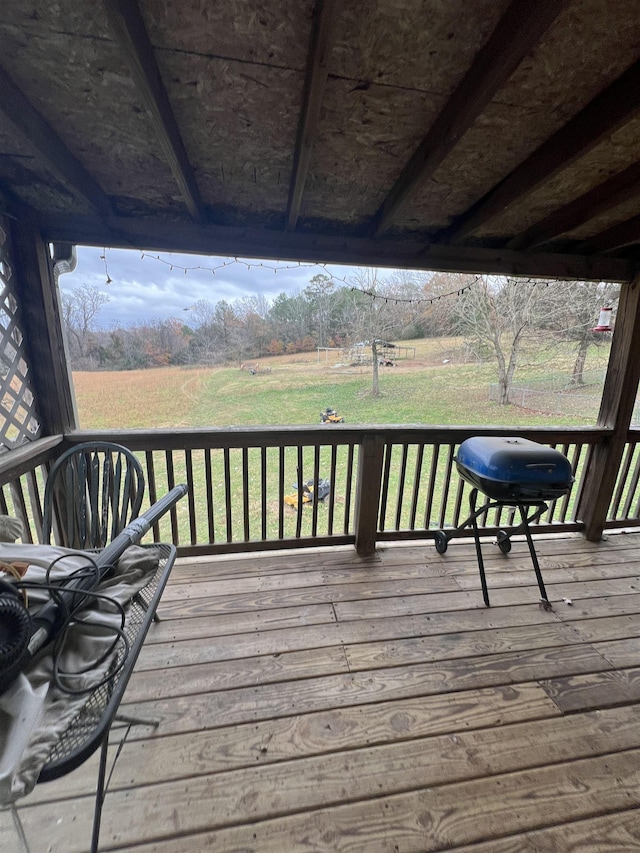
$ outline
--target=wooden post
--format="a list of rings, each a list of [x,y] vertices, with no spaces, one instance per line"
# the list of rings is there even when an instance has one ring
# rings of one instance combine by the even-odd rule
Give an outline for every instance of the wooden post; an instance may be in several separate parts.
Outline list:
[[[15,288],[24,327],[25,343],[30,363],[30,374],[42,426],[43,436],[64,433],[77,427],[77,418],[75,402],[65,344],[58,295],[54,284],[51,260],[47,245],[43,240],[36,226],[25,215],[12,230],[12,245],[16,279]]]
[[[359,447],[355,513],[355,545],[358,555],[362,557],[371,556],[375,551],[385,441],[382,436],[365,435]]]
[[[611,350],[597,425],[613,431],[602,442],[594,447],[585,479],[578,515],[585,525],[585,537],[591,541],[597,541],[601,538],[624,451],[633,412],[640,375],[640,273],[630,282],[624,282],[622,286]]]

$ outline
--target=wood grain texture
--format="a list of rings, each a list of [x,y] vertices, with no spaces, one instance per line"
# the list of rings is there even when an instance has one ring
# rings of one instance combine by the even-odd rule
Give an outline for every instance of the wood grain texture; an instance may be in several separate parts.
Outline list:
[[[252,560],[232,557],[178,564],[166,604],[173,617],[153,627],[127,691],[123,711],[160,719],[158,730],[134,727],[116,765],[105,805],[102,846],[113,851],[313,851],[461,850],[466,853],[609,850],[633,850],[637,848],[640,777],[640,736],[637,722],[640,688],[638,663],[640,595],[631,588],[640,556],[640,536],[631,533],[596,545],[579,540],[540,539],[540,561],[563,579],[557,585],[574,603],[555,602],[553,612],[539,610],[534,588],[521,582],[532,573],[518,552],[494,557],[496,607],[483,608],[477,590],[459,587],[476,579],[477,567],[468,543],[452,544],[446,575],[428,573],[422,547],[385,547],[369,565],[346,558],[327,569],[325,552],[260,556],[252,572]],[[86,850],[97,767],[95,756],[67,778],[38,788],[18,806],[32,849],[71,852]],[[327,601],[317,605],[293,603],[304,588],[305,567],[313,593],[327,592]],[[417,584],[445,581],[457,584],[459,592],[404,593]],[[1,813],[0,839],[10,839],[11,826]],[[114,731],[109,754],[116,755],[120,735]]]

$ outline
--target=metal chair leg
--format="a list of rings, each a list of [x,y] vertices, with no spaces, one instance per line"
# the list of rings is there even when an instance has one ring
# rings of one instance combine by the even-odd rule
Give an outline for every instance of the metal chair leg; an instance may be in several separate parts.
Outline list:
[[[114,720],[120,722],[128,724],[129,726],[138,725],[149,726],[155,728],[159,727],[160,721],[158,720],[151,720],[139,718],[119,713],[115,715]]]
[[[101,746],[100,759],[94,813],[91,847],[91,853],[98,853],[99,835],[100,831],[101,817],[105,794],[105,782],[109,733],[107,730],[103,738]]]
[[[15,803],[11,803],[10,809],[15,829],[19,839],[23,853],[31,853],[31,849],[27,840],[19,813]]]

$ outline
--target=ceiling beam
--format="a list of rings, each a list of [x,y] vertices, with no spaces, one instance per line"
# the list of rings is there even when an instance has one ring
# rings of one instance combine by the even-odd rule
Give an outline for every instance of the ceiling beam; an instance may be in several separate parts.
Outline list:
[[[18,87],[4,69],[0,66],[0,111],[10,123],[38,154],[45,167],[70,190],[104,216],[113,214],[109,199],[100,186],[68,149],[64,143]]]
[[[572,230],[630,199],[640,194],[640,161],[630,166],[552,213],[507,243],[506,248],[517,250],[528,249],[542,245],[556,237]]]
[[[570,165],[627,122],[640,110],[640,62],[637,62],[555,133],[502,181],[464,214],[449,228],[442,231],[438,236],[451,242],[462,239],[500,214],[516,201],[520,202],[537,187]]]
[[[606,252],[640,242],[640,215],[638,215],[608,228],[593,236],[586,238],[584,245],[588,250],[599,253]]]
[[[332,41],[336,12],[336,0],[317,0],[316,4],[303,91],[302,106],[299,120],[287,209],[287,230],[295,230],[299,215],[313,147],[316,139],[321,105],[328,74],[328,59],[332,46]]]
[[[155,126],[163,150],[186,205],[193,219],[199,222],[205,219],[204,208],[190,162],[160,74],[152,45],[136,0],[102,0],[113,31],[129,66],[132,77]]]
[[[435,271],[500,274],[552,279],[618,281],[631,280],[635,267],[631,261],[619,258],[568,254],[533,253],[432,244],[425,250],[424,241],[376,241],[365,238],[316,235],[243,227],[197,225],[181,222],[113,217],[108,222],[76,216],[42,214],[39,219],[40,229],[47,241],[174,252],[319,263],[346,264]]]
[[[379,236],[415,196],[479,116],[566,5],[568,0],[541,0],[533,4],[528,0],[512,0],[490,37],[478,53],[467,73],[404,168],[374,217],[369,230],[370,236]]]

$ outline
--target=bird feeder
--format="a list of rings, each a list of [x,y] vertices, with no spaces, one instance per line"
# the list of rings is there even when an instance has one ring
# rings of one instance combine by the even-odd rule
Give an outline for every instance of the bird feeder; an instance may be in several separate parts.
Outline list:
[[[594,332],[609,332],[613,330],[610,324],[612,309],[611,307],[602,307],[600,313],[598,323],[592,330]]]

